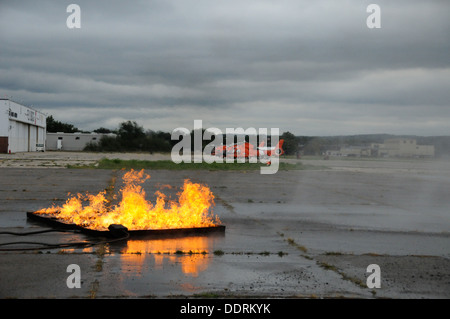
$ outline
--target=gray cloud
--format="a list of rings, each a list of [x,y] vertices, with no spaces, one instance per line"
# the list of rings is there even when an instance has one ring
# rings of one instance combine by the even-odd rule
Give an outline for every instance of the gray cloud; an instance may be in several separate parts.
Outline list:
[[[66,7],[70,2],[48,1],[12,1],[0,3],[0,96],[6,94],[84,129],[93,129],[103,126],[114,128],[123,120],[136,120],[147,128],[169,131],[180,126],[191,127],[194,119],[204,119],[204,125],[218,127],[280,127],[281,131],[310,135],[383,133],[438,135],[449,134],[450,98],[448,87],[450,76],[448,4],[444,1],[377,1],[382,10],[382,29],[367,29],[365,22],[368,15],[366,8],[370,1],[299,1],[295,0],[209,1],[77,1],[81,8],[81,29],[71,30],[66,27]]]

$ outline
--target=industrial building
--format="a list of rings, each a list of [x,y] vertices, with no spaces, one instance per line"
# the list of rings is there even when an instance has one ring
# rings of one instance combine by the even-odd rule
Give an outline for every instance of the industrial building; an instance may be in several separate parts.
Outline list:
[[[435,149],[434,145],[418,145],[416,139],[402,138],[394,138],[385,140],[383,144],[379,144],[375,143],[371,144],[372,152],[374,156],[389,157],[435,157]]]
[[[96,133],[83,133],[79,132],[73,133],[67,133],[59,132],[57,133],[47,133],[46,149],[50,151],[81,151],[90,143],[97,143],[104,136],[115,136],[115,134],[109,133],[110,134]]]
[[[367,157],[371,156],[371,149],[367,147],[355,146],[349,146],[345,147],[341,147],[339,152],[339,156],[354,157]]]
[[[338,150],[326,150],[325,155],[332,156],[355,157],[403,157],[408,158],[412,157],[423,158],[430,158],[435,156],[435,149],[434,145],[418,145],[416,139],[404,138],[394,138],[390,139],[386,139],[383,143],[374,143],[370,144],[370,147],[366,146],[343,146]]]
[[[37,151],[45,151],[46,133],[46,115],[34,109],[5,98],[0,98],[0,153],[30,152]]]

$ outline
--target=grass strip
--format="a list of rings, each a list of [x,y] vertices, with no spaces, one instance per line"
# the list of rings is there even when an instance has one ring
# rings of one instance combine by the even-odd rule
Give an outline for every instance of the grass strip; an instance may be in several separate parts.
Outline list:
[[[213,163],[210,164],[205,162],[199,163],[184,163],[184,162],[177,164],[170,160],[149,161],[143,160],[132,160],[110,159],[104,159],[100,160],[95,164],[81,166],[77,165],[68,165],[67,168],[82,168],[105,169],[129,169],[176,170],[238,170],[242,171],[253,170],[257,170],[267,165],[260,163]],[[279,163],[279,170],[299,170],[310,169],[309,165],[304,165],[299,162],[294,164],[288,163]]]

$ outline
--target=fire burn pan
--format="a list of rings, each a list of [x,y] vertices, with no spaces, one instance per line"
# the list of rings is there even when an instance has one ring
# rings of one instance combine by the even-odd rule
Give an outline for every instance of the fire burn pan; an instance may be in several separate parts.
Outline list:
[[[223,235],[225,231],[225,225],[216,225],[218,226],[186,228],[164,229],[134,230],[128,230],[129,238],[168,238],[179,237],[194,236]],[[108,230],[95,230],[83,227],[79,225],[66,223],[56,218],[43,215],[32,212],[27,212],[27,218],[32,221],[59,229],[78,231],[87,235],[99,237],[115,237],[118,235],[113,232]]]

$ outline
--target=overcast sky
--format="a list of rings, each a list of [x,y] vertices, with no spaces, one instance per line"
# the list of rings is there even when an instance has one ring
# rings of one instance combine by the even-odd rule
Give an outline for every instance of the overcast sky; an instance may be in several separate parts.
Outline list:
[[[279,128],[281,132],[290,131],[297,135],[337,135],[379,133],[429,135],[450,135],[450,0],[394,0],[307,0],[238,0],[72,1],[0,1],[0,95],[33,106],[57,119],[87,130],[103,127],[114,129],[124,120],[135,120],[146,129],[169,131],[179,127],[193,128],[194,119],[203,119],[203,127]],[[81,7],[81,29],[70,29],[66,27],[67,7],[72,2]],[[368,29],[366,8],[372,2],[381,7],[381,29]]]

